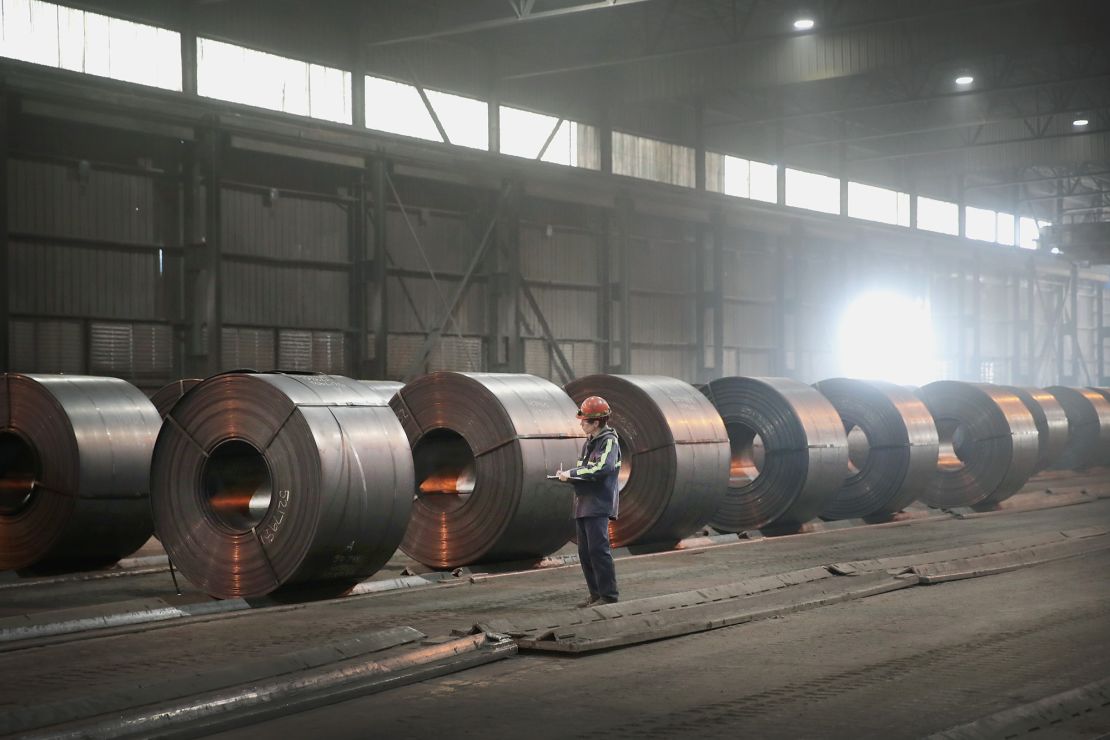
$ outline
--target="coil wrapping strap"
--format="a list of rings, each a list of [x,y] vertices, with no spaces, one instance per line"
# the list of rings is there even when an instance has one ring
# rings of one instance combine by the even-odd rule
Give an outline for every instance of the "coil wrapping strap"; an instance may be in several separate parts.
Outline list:
[[[1034,473],[1044,470],[1061,456],[1068,442],[1068,418],[1060,402],[1050,393],[1043,389],[1004,386],[1004,388],[1018,396],[1032,415],[1038,432],[1038,452]]]
[[[150,399],[163,419],[168,415],[178,400],[187,392],[201,382],[201,379],[190,378],[178,380],[162,387],[153,394]]]
[[[938,438],[933,419],[923,402],[905,387],[882,381],[867,381],[843,378],[822,380],[814,386],[834,407],[841,418],[846,433],[857,427],[866,435],[869,447],[867,456],[850,469],[839,490],[828,499],[820,514],[824,519],[881,518],[900,511],[918,498],[935,472],[938,452]]]
[[[739,453],[736,444],[737,427],[760,436],[764,451],[763,463],[754,478],[745,475],[731,478],[723,504],[709,522],[718,531],[731,532],[758,529],[772,524],[791,527],[815,518],[842,484],[848,465],[847,441],[842,422],[835,408],[815,389],[800,382],[784,378],[734,377],[713,380],[702,388],[721,416],[733,442],[733,457]]]
[[[412,558],[430,567],[451,568],[478,562],[538,559],[555,551],[569,540],[573,529],[571,487],[545,478],[561,464],[568,466],[576,461],[584,437],[575,419],[576,408],[561,388],[542,378],[523,374],[436,372],[417,379],[404,386],[390,402],[414,449],[423,449],[434,459],[435,447],[417,447],[443,429],[463,439],[473,456],[474,490],[464,497],[447,494],[417,495],[401,549]],[[436,462],[421,455],[419,476]],[[446,497],[452,497],[451,506],[441,505]]]
[[[174,564],[198,588],[217,598],[268,598],[286,600],[338,595],[384,566],[399,544],[411,509],[413,467],[407,439],[388,402],[401,384],[365,382],[339,376],[236,372],[214,376],[193,387],[171,410],[155,447],[152,471],[152,502],[156,531]],[[232,523],[220,517],[210,503],[206,472],[214,451],[228,441],[251,446],[251,461],[263,460],[268,477],[269,504],[254,522]]]
[[[918,393],[934,417],[941,443],[937,471],[920,499],[930,506],[947,508],[961,506],[990,507],[1017,492],[1032,474],[1038,458],[1039,435],[1032,415],[1018,396],[1004,387],[955,381],[939,381],[923,386]]]
[[[619,518],[609,526],[613,546],[676,542],[705,526],[722,502],[728,476],[728,438],[721,419],[710,403],[694,386],[671,377],[597,374],[577,379],[567,384],[564,388],[577,405],[593,394],[605,398],[612,410],[610,424],[617,431],[621,444],[622,462],[627,478],[620,492]]]
[[[154,406],[141,391],[121,379],[97,377],[12,374],[1,375],[3,386],[0,396],[0,483],[5,504],[0,510],[0,570],[19,569],[35,573],[94,568],[110,564],[136,551],[152,534],[148,500],[151,454],[161,421]]]
[[[1110,464],[1110,398],[1102,390],[1093,388],[1075,388],[1063,386],[1051,386],[1044,389],[1062,405],[1068,420],[1068,441],[1062,453],[1050,467],[1057,469],[1078,470],[1100,465]]]

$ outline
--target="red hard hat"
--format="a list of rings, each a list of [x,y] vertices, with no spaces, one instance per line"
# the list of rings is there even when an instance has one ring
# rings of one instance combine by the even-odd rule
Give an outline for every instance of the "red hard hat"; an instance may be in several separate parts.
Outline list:
[[[598,396],[592,396],[585,399],[578,410],[577,417],[581,419],[598,419],[610,416],[611,410],[609,404],[602,398]]]

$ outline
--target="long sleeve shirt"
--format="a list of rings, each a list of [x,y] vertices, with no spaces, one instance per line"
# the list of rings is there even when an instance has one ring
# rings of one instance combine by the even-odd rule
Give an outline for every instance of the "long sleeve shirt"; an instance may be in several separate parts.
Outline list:
[[[576,467],[567,472],[573,477],[581,480],[573,481],[575,493],[575,518],[606,516],[612,520],[618,517],[618,475],[621,464],[621,455],[617,433],[610,427],[605,427],[586,441]]]

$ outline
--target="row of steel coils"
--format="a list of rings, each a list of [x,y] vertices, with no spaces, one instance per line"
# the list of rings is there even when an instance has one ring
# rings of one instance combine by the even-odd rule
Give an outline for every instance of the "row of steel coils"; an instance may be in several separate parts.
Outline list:
[[[610,523],[613,546],[675,543],[708,526],[720,532],[795,528],[814,518],[886,520],[917,499],[932,507],[991,507],[1017,492],[1034,473],[1049,467],[1077,470],[1110,463],[1110,391],[1057,386],[1039,390],[943,380],[916,389],[875,381],[834,378],[811,386],[784,378],[724,377],[698,388],[670,377],[597,375],[576,379],[563,388],[531,375],[439,372],[402,384],[317,374],[236,372],[166,386],[150,400],[125,381],[109,378],[7,374],[0,379],[0,569],[37,573],[103,566],[134,552],[154,531],[175,566],[197,587],[212,595],[300,599],[341,593],[381,568],[398,548],[428,567],[449,568],[479,562],[536,560],[561,548],[573,536],[572,487],[546,478],[557,467],[576,464],[585,439],[575,417],[577,404],[590,395],[603,395],[614,409],[610,423],[621,435],[620,518]]]

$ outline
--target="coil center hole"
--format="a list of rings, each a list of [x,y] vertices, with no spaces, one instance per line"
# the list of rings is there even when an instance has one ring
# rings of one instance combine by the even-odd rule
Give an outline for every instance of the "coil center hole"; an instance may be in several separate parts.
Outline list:
[[[416,502],[440,512],[456,511],[467,503],[476,486],[475,460],[470,446],[462,436],[450,429],[436,429],[430,431],[420,438],[413,447],[413,457],[416,482]]]
[[[33,447],[20,435],[10,432],[0,432],[0,516],[14,516],[29,505],[34,496],[35,481],[40,477],[38,457]]]
[[[853,425],[847,432],[848,450],[848,466],[850,475],[856,475],[865,467],[870,451],[869,439],[865,431],[857,425]]]
[[[742,423],[735,422],[726,424],[726,431],[729,437],[730,449],[730,487],[738,488],[746,486],[753,482],[760,474],[764,463],[765,451],[763,440],[756,430]]]
[[[250,443],[243,440],[229,440],[219,444],[213,449],[205,463],[202,474],[203,488],[208,506],[219,522],[238,532],[248,532],[260,524],[269,510],[272,498],[272,482],[269,468],[262,453]]]
[[[937,419],[936,423],[939,441],[938,469],[943,470],[954,471],[962,469],[965,465],[966,459],[971,441],[971,436],[966,425],[952,419]]]

